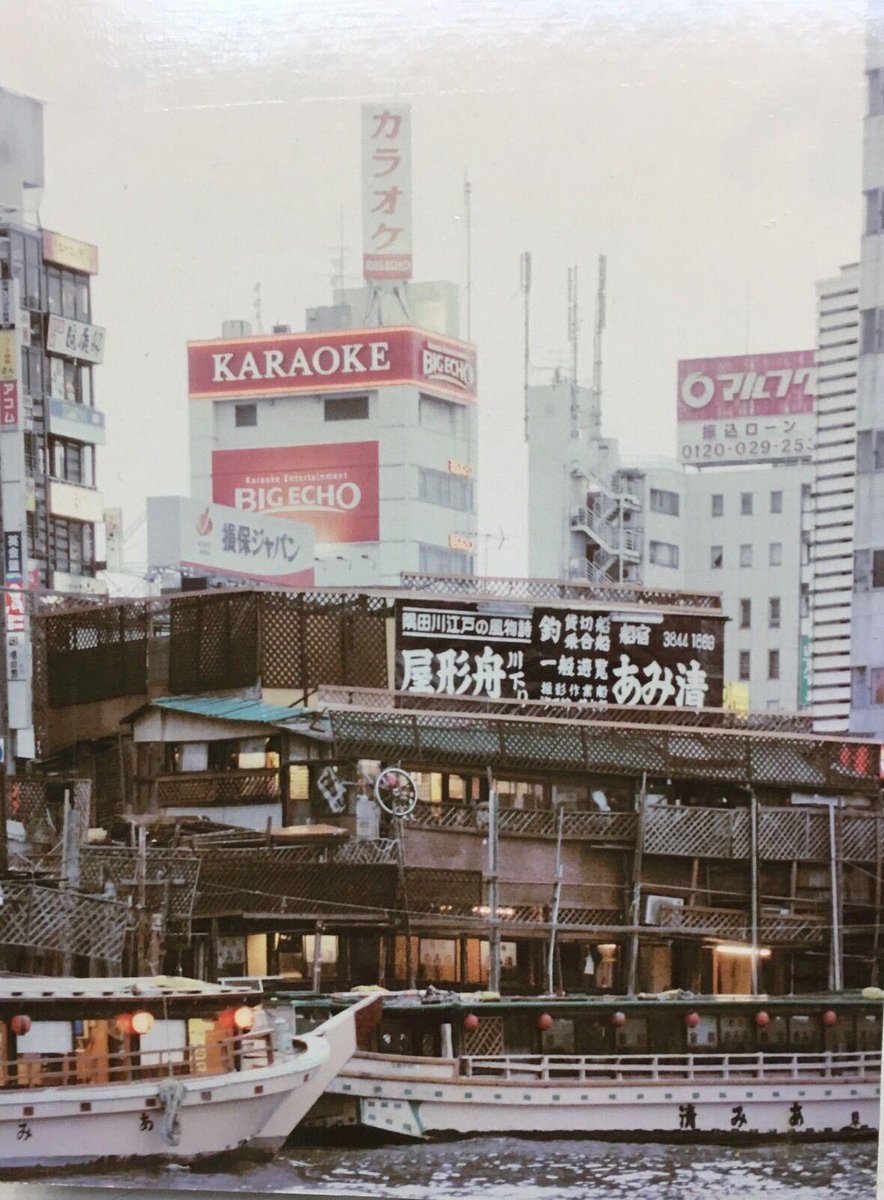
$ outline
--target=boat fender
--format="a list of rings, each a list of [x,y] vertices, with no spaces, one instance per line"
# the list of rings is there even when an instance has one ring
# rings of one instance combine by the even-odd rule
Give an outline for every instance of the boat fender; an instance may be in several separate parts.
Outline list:
[[[163,1130],[165,1138],[169,1145],[176,1146],[180,1143],[181,1135],[180,1109],[183,1103],[186,1092],[185,1084],[179,1080],[167,1080],[162,1083],[158,1091],[158,1097],[159,1103],[163,1110]]]

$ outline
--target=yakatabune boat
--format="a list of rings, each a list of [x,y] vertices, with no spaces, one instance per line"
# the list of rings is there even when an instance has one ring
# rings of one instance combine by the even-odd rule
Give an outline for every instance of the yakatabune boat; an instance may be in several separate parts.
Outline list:
[[[309,1034],[292,1039],[289,1029],[267,1017],[259,991],[172,978],[142,979],[69,979],[5,976],[0,977],[0,1172],[152,1157],[188,1162],[246,1148],[274,1153],[344,1064],[356,1046],[355,1026],[366,1003],[346,1008]]]
[[[382,1135],[417,1139],[478,1134],[578,1135],[627,1140],[730,1140],[862,1138],[875,1136],[879,1123],[883,993],[869,988],[862,994],[774,997],[691,996],[500,999],[461,994],[388,995],[369,1050],[358,1050],[301,1126],[306,1130],[360,1127]],[[321,1018],[322,1003],[304,998],[293,1002],[302,1025]]]

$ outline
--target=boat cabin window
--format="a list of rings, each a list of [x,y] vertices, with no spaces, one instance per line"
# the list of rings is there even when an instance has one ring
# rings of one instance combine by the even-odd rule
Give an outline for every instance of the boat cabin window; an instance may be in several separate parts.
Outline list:
[[[156,1065],[165,1065],[169,1062],[178,1063],[184,1062],[186,1057],[185,1050],[187,1043],[187,1026],[185,1020],[163,1020],[157,1019],[151,1029],[140,1037],[140,1061],[143,1066]]]
[[[789,1039],[790,1049],[797,1051],[819,1051],[822,1047],[822,1042],[820,1022],[819,1018],[814,1018],[806,1014],[794,1014],[789,1017]]]
[[[715,1015],[699,1014],[697,1024],[693,1027],[685,1026],[687,1035],[686,1041],[689,1048],[699,1051],[718,1049],[718,1022]]]
[[[784,1050],[788,1047],[788,1019],[783,1015],[771,1013],[768,1026],[758,1028],[757,1041],[759,1047],[772,1048]]]
[[[528,1054],[536,1054],[536,1025],[531,1012],[507,1012],[503,1018],[504,1052],[509,1055]]]
[[[616,1029],[615,1044],[617,1051],[626,1051],[636,1053],[643,1053],[648,1051],[648,1044],[647,1019],[639,1016],[627,1015],[624,1023]]]
[[[873,1051],[880,1050],[882,1040],[881,1013],[864,1013],[857,1018],[856,1031],[856,1051]]]
[[[575,1023],[573,1019],[560,1018],[554,1020],[550,1028],[541,1032],[541,1052],[545,1055],[571,1055],[575,1053]]]
[[[731,1052],[751,1052],[754,1048],[754,1036],[753,1025],[750,1017],[739,1015],[723,1015],[719,1022],[719,1048]]]
[[[378,1028],[378,1051],[385,1054],[404,1055],[411,1055],[413,1051],[413,1025],[407,1020],[383,1017]]]
[[[610,1013],[586,1019],[579,1019],[576,1024],[575,1031],[575,1053],[582,1055],[606,1055],[611,1053],[613,1048],[613,1034],[614,1030],[610,1018]]]

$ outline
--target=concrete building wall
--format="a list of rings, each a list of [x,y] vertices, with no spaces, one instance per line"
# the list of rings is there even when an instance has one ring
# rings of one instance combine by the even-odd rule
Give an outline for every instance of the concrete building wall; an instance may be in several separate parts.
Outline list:
[[[813,476],[811,463],[702,470],[688,476],[686,509],[688,526],[686,578],[689,588],[721,592],[724,611],[730,620],[725,637],[725,682],[747,682],[752,710],[796,710],[799,706],[802,560],[809,554],[809,491]]]

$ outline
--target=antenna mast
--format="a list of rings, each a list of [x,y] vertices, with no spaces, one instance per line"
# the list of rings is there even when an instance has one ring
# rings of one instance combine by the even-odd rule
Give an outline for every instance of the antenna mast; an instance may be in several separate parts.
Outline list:
[[[464,186],[464,201],[466,250],[466,341],[471,341],[471,184],[468,175],[465,171]]]
[[[526,442],[528,438],[528,395],[530,379],[530,301],[532,257],[530,251],[526,251],[521,254],[520,265],[520,287],[524,297],[524,434]]]
[[[606,255],[599,255],[598,264],[598,286],[596,304],[593,350],[594,355],[593,366],[590,425],[591,437],[598,438],[601,434],[601,387],[602,365],[602,336],[606,320]]]
[[[578,367],[579,322],[578,303],[578,270],[576,265],[568,269],[568,336],[571,347],[572,362],[571,367],[571,404],[570,408],[571,426],[571,438],[576,439],[579,435]]]

